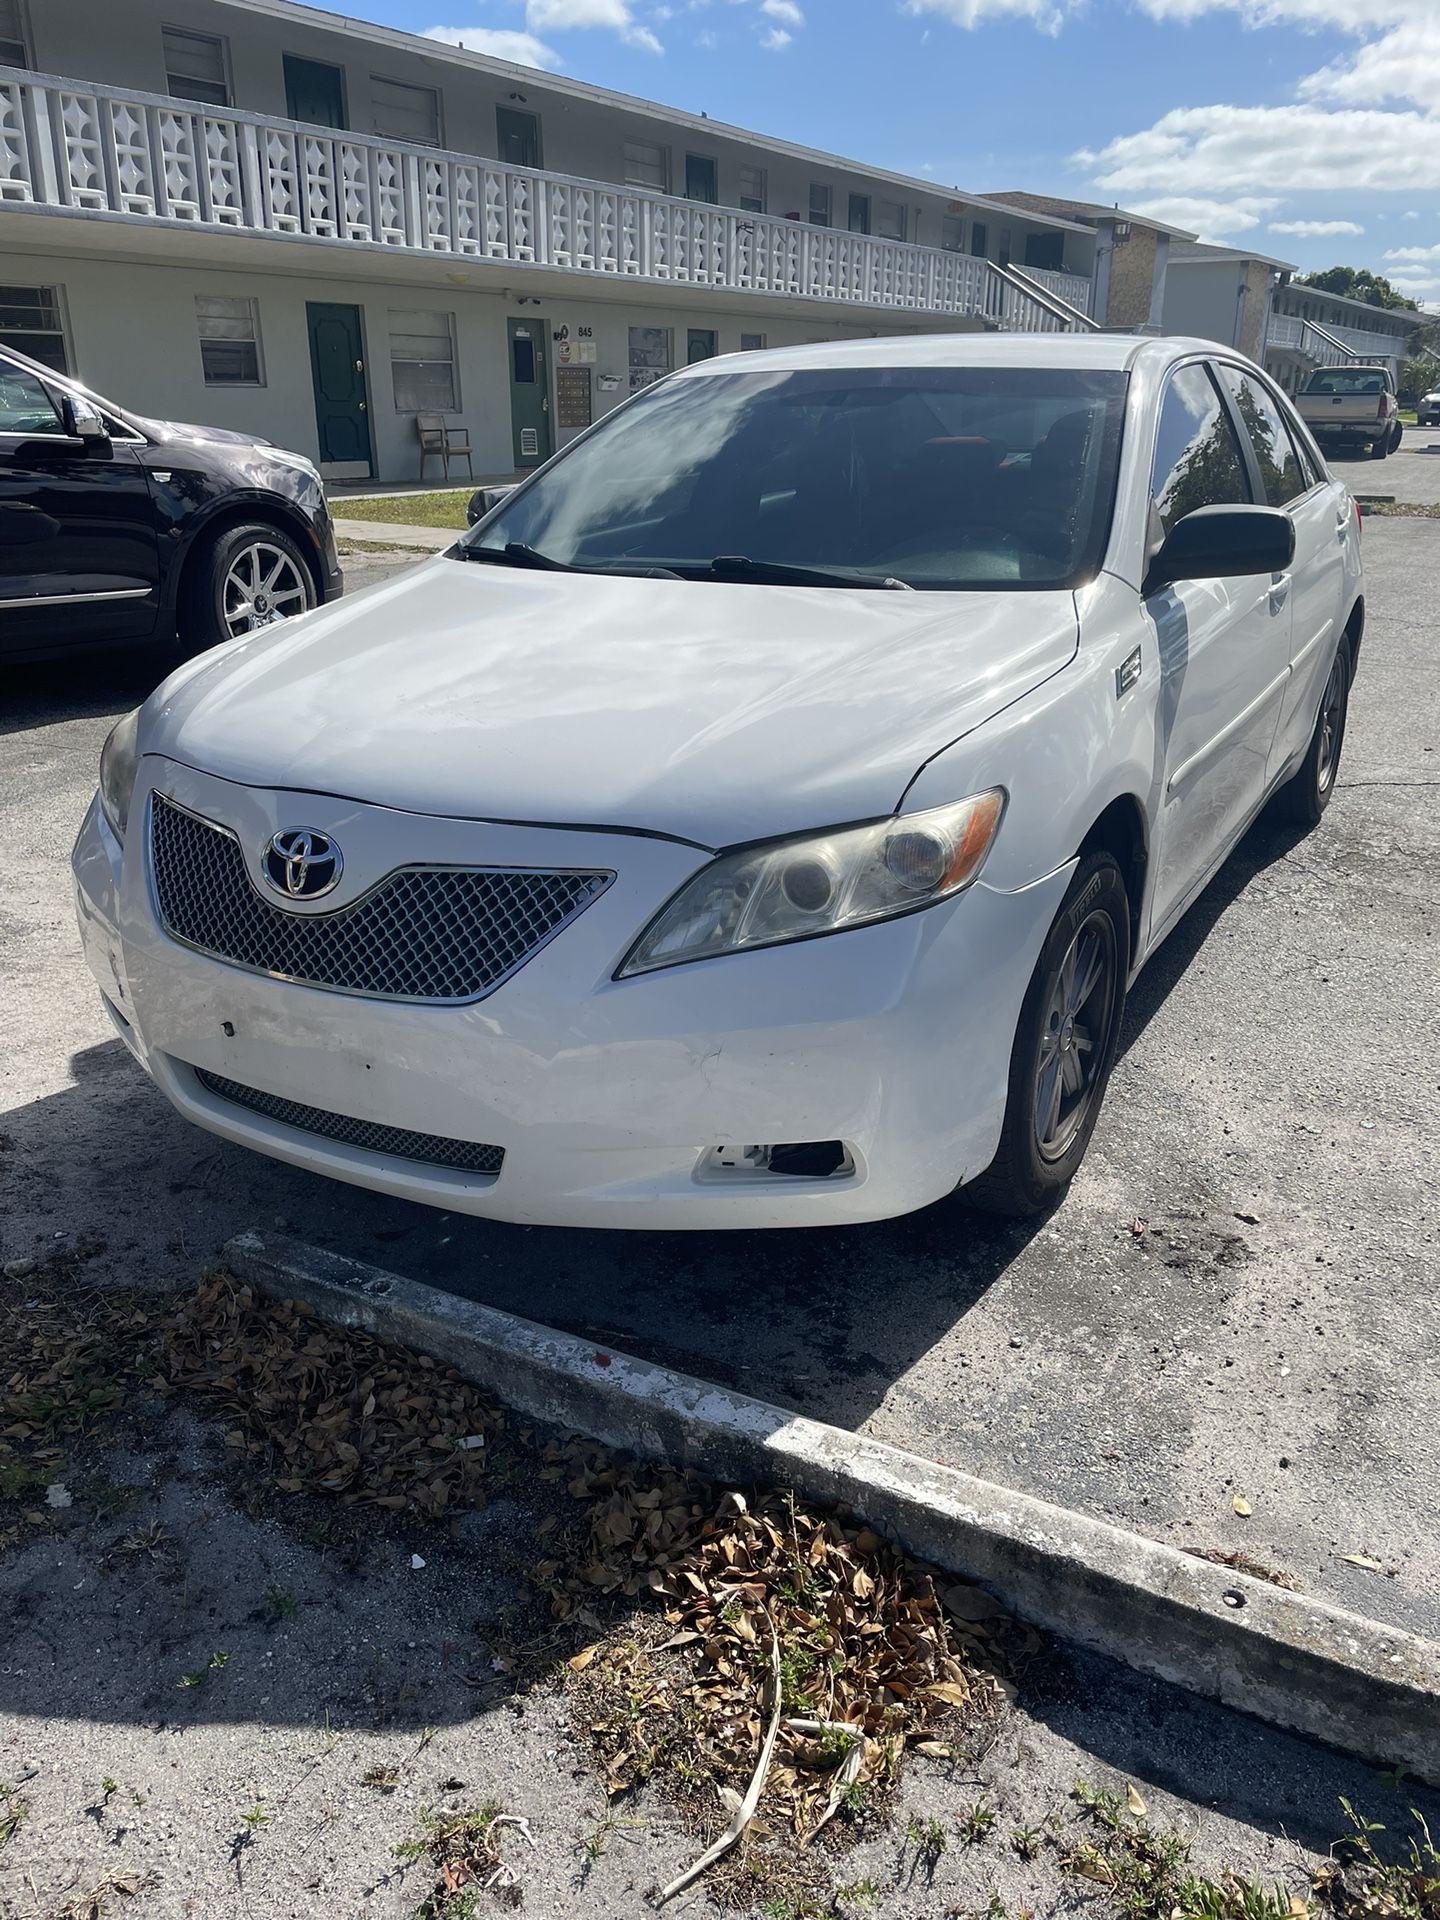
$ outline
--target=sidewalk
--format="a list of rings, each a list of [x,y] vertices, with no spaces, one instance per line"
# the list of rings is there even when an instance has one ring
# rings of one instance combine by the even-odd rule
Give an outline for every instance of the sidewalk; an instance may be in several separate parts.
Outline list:
[[[333,523],[337,540],[414,549],[419,552],[440,551],[455,543],[461,536],[461,530],[421,526],[385,521],[335,518]]]

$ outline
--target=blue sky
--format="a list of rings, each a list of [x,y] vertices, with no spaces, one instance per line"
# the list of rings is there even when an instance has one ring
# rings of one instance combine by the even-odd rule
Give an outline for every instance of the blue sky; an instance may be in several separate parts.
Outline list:
[[[1248,245],[1308,269],[1343,261],[1384,272],[1422,302],[1440,305],[1440,0],[1088,0],[349,0],[350,11],[411,31],[427,32],[739,124],[977,192],[1019,187],[1105,200],[1152,212],[1225,244]]]

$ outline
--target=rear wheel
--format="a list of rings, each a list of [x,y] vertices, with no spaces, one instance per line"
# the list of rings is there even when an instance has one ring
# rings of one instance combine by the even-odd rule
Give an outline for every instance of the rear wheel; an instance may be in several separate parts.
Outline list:
[[[1390,451],[1391,435],[1389,428],[1384,433],[1373,440],[1371,444],[1370,453],[1372,459],[1381,460],[1385,459]]]
[[[317,604],[316,585],[299,547],[288,534],[271,525],[253,522],[221,533],[196,561],[183,610],[182,640],[188,652],[196,652],[261,629],[305,611]]]
[[[1305,759],[1299,769],[1277,792],[1275,806],[1281,817],[1306,828],[1317,825],[1334,791],[1346,728],[1350,674],[1348,649],[1343,641],[1339,646],[1323,693],[1315,728]]]
[[[1025,997],[1012,1054],[1006,1113],[999,1150],[987,1171],[961,1190],[961,1199],[986,1210],[1015,1217],[1042,1212],[1059,1203],[1084,1158],[1100,1110],[1118,1042],[1130,953],[1130,903],[1120,868],[1109,852],[1098,852],[1081,861],[1046,940]]]
[[[1403,444],[1404,428],[1403,422],[1397,420],[1394,427],[1391,442],[1391,452],[1397,452],[1401,450]]]

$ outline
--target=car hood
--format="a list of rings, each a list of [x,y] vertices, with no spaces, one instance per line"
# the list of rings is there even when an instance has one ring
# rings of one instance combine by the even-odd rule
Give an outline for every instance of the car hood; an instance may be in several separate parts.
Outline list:
[[[222,445],[267,448],[275,444],[257,435],[200,424],[133,416],[148,431],[163,441],[184,440]]]
[[[943,593],[797,588],[527,572],[436,558],[415,572],[202,657],[159,689],[142,728],[141,747],[244,784],[329,793],[420,813],[660,832],[712,847],[890,813],[924,761],[1059,670],[1075,653],[1078,621],[1070,592]]]

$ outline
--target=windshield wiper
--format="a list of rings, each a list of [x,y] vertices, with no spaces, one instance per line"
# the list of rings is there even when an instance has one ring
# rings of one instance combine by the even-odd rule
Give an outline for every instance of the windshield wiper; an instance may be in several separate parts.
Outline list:
[[[741,555],[720,555],[713,559],[705,571],[715,579],[739,582],[749,580],[765,583],[913,591],[908,583],[894,577],[760,560]]]
[[[663,579],[679,579],[683,576],[659,565],[643,565],[631,567],[578,566],[555,559],[526,544],[511,542],[500,548],[462,543],[452,550],[463,559],[532,569],[587,574],[621,575],[628,577]]]

